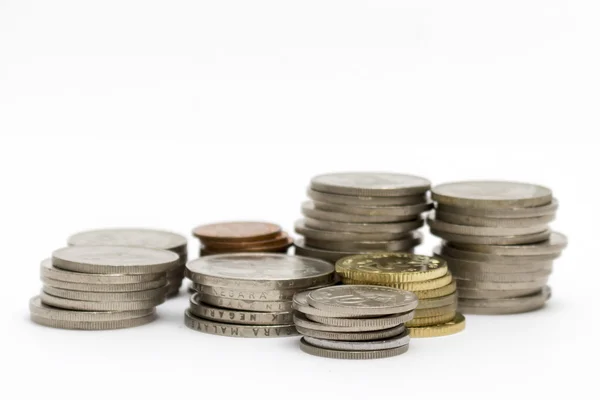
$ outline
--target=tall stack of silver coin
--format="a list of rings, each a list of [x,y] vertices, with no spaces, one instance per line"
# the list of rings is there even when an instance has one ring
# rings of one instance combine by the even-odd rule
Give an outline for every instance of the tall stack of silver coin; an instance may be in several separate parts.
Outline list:
[[[233,253],[207,256],[188,262],[186,268],[186,276],[194,282],[194,288],[197,292],[190,298],[190,306],[185,313],[185,323],[189,328],[207,333],[225,336],[257,338],[290,336],[297,334],[292,317],[292,300],[295,293],[312,288],[335,284],[333,264],[320,260],[273,253]]]
[[[43,261],[40,269],[43,286],[41,294],[30,300],[30,316],[33,321],[39,324],[58,328],[91,330],[124,328],[138,326],[152,321],[156,318],[155,307],[164,302],[167,289],[166,272],[178,264],[179,256],[171,251],[143,248],[111,246],[78,246],[56,250],[51,258]]]
[[[168,284],[167,293],[167,297],[177,294],[184,278],[184,269],[188,258],[187,245],[187,239],[182,235],[166,231],[140,228],[110,228],[81,232],[71,236],[67,241],[69,246],[95,246],[99,245],[108,246],[125,246],[138,247],[167,250],[174,252],[179,256],[179,263],[166,273]]]
[[[335,173],[317,176],[312,179],[307,193],[311,200],[302,204],[303,219],[296,222],[295,229],[297,233],[305,237],[295,241],[296,254],[335,262],[339,259],[349,255],[385,251],[401,251],[410,252],[422,242],[422,234],[416,231],[423,226],[422,214],[431,209],[431,204],[426,197],[431,183],[425,178],[408,175],[389,173],[355,172],[357,173]]]
[[[470,181],[438,185],[432,189],[432,196],[436,203],[436,210],[427,218],[431,232],[445,240],[436,250],[435,254],[446,260],[457,283],[459,298],[459,310],[464,313],[477,314],[506,314],[524,312],[541,308],[550,297],[551,292],[547,282],[552,271],[553,263],[568,243],[565,236],[550,229],[548,225],[555,218],[558,202],[553,197],[551,190],[545,187],[526,183],[497,181]]]
[[[418,302],[417,296],[410,292],[393,288],[364,285],[349,285],[329,287],[299,293],[294,296],[294,319],[298,332],[305,336],[301,340],[300,347],[304,352],[321,357],[344,359],[371,359],[395,356],[405,353],[408,349],[410,337],[404,324],[413,319]]]

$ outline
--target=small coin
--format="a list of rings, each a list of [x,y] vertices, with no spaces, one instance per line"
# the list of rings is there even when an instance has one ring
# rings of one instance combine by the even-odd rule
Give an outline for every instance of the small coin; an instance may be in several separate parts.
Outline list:
[[[435,213],[433,213],[427,217],[427,223],[432,230],[444,232],[453,234],[469,236],[489,236],[493,237],[502,236],[511,236],[530,235],[546,231],[548,228],[547,224],[533,226],[505,228],[503,227],[486,227],[478,226],[458,225],[450,223],[437,219]]]
[[[309,314],[313,316],[328,317],[333,317],[333,318],[345,316],[351,316],[352,314],[347,315],[336,312],[332,312],[318,309],[313,307],[309,305],[307,298],[310,290],[298,292],[294,295],[293,300],[292,307],[296,310],[304,314]]]
[[[137,318],[149,315],[155,313],[155,308],[116,312],[114,311],[77,311],[58,308],[44,304],[39,296],[35,296],[30,301],[29,305],[30,313],[46,319],[65,321],[82,322],[95,322],[118,321]]]
[[[108,302],[131,301],[138,301],[151,300],[157,298],[165,298],[168,286],[164,285],[161,287],[153,289],[129,292],[96,292],[80,291],[57,288],[50,286],[44,285],[42,290],[46,293],[56,297],[60,297],[64,299],[81,300],[85,301]]]
[[[337,261],[335,267],[336,271],[343,279],[362,280],[362,281],[388,283],[398,283],[424,281],[438,278],[443,276],[449,271],[446,262],[440,258],[418,255],[407,253],[386,253],[382,252],[373,254],[355,255],[346,257]]]
[[[191,329],[206,333],[224,336],[251,338],[271,338],[292,336],[299,335],[294,326],[290,324],[272,325],[253,325],[233,324],[214,321],[200,318],[193,315],[190,310],[186,310],[185,315],[185,325]]]
[[[428,191],[431,185],[428,180],[417,176],[393,173],[375,172],[345,172],[343,173],[333,173],[320,175],[313,178],[310,184],[311,189],[322,192],[335,194],[359,196],[400,196],[419,195]]]
[[[236,324],[267,325],[289,325],[293,323],[292,312],[257,312],[238,310],[226,309],[212,306],[201,302],[201,296],[197,293],[191,296],[189,311],[194,315],[200,318],[216,321]]]
[[[164,278],[165,273],[141,274],[136,275],[130,274],[91,274],[75,272],[60,269],[53,266],[51,259],[46,259],[41,262],[40,271],[40,277],[67,282],[97,285],[110,285],[133,284],[156,281]]]
[[[383,251],[389,252],[410,250],[422,243],[422,234],[418,232],[413,232],[408,235],[398,240],[384,241],[333,241],[319,240],[306,237],[304,240],[305,245],[313,249],[330,251],[335,252],[349,252],[352,254],[357,254],[357,252],[365,252],[369,253]]]
[[[462,331],[465,329],[466,323],[464,316],[459,313],[457,313],[452,321],[437,325],[420,327],[416,327],[408,328],[409,335],[413,338],[422,338],[444,336],[454,334]]]
[[[224,308],[239,310],[249,311],[272,312],[288,312],[293,310],[292,305],[292,301],[257,301],[245,300],[231,299],[203,294],[200,299],[203,303]]]
[[[456,292],[457,288],[456,284],[450,275],[451,282],[446,285],[438,288],[426,290],[413,290],[412,292],[417,296],[419,300],[419,304],[421,304],[422,300],[433,299],[440,297],[444,297]]]
[[[462,312],[473,314],[491,315],[500,314],[511,314],[531,311],[536,310],[544,306],[545,302],[551,297],[551,288],[546,285],[543,289],[531,295],[521,297],[498,299],[460,299],[459,308]]]
[[[78,283],[63,281],[42,277],[42,281],[45,286],[74,291],[93,292],[134,292],[160,288],[167,285],[167,279],[163,276],[159,279],[154,281],[128,284],[94,284]]]
[[[181,255],[187,254],[187,240],[184,236],[174,233],[166,231],[140,228],[112,228],[110,229],[103,229],[80,232],[69,237],[67,241],[69,246],[117,246],[140,247],[155,249],[171,250]]]
[[[511,245],[536,243],[547,240],[551,236],[551,231],[548,230],[538,233],[514,236],[487,236],[465,235],[451,233],[434,229],[430,227],[430,232],[434,235],[440,237],[445,240],[452,242],[454,245],[458,243],[486,245],[500,245],[504,246]]]
[[[416,219],[421,213],[428,211],[432,208],[432,203],[423,203],[414,205],[398,206],[380,206],[376,207],[356,206],[317,202],[313,202],[315,209],[336,213],[342,213],[358,215],[375,216],[389,216],[406,217],[411,216],[410,220]]]
[[[37,324],[54,328],[80,330],[106,330],[130,328],[143,325],[152,322],[157,318],[156,312],[148,315],[136,318],[110,321],[70,321],[47,318],[34,314],[30,314],[30,319]]]
[[[498,299],[505,298],[520,297],[530,295],[536,293],[540,291],[539,287],[536,288],[528,289],[502,290],[471,289],[461,288],[459,291],[459,297],[462,301],[462,299]]]
[[[129,274],[162,273],[175,268],[179,265],[179,257],[176,253],[166,250],[133,247],[115,246],[74,246],[60,249],[53,252],[52,257],[52,264],[58,268],[65,269],[69,271],[96,274]]]
[[[416,310],[429,309],[433,309],[446,306],[455,305],[458,299],[458,296],[455,290],[454,292],[448,295],[437,297],[425,299],[421,299],[417,293],[414,294],[419,298],[419,302]]]
[[[204,285],[221,287],[242,288],[250,290],[274,290],[298,288],[306,288],[332,282],[334,270],[333,265],[325,261],[311,258],[269,253],[236,253],[234,254],[223,254],[204,257],[188,262],[186,268],[186,275],[194,282]]]
[[[466,262],[474,262],[483,265],[493,264],[504,265],[508,267],[520,267],[524,265],[528,265],[552,261],[560,256],[560,251],[554,253],[537,255],[521,256],[499,255],[462,250],[456,248],[451,244],[446,242],[441,246],[437,247],[434,251],[434,254],[448,261],[448,257]]]
[[[452,247],[467,251],[483,253],[488,254],[508,256],[523,256],[542,255],[555,254],[561,252],[567,245],[567,239],[565,235],[557,232],[551,232],[548,239],[538,243],[510,246],[482,244],[452,243]]]
[[[544,287],[549,279],[545,278],[533,281],[523,282],[500,282],[478,281],[460,279],[456,278],[456,280],[460,298],[460,291],[463,289],[504,290],[538,289]]]
[[[436,210],[435,214],[437,221],[464,226],[474,226],[496,228],[521,228],[533,226],[547,225],[555,219],[555,213],[537,217],[517,218],[492,218],[466,215],[444,212]]]
[[[252,247],[249,246],[235,250],[229,249],[216,249],[212,247],[212,243],[205,243],[202,248],[204,254],[208,253],[213,254],[220,254],[236,252],[274,252],[283,251],[290,247],[293,243],[293,239],[288,236],[282,244],[269,245],[269,244],[260,246]]]
[[[50,306],[60,308],[71,310],[88,311],[121,311],[144,310],[153,308],[164,302],[164,297],[158,297],[150,300],[130,301],[116,301],[108,302],[90,301],[67,299],[50,295],[44,292],[41,292],[40,297],[43,303]]]
[[[329,221],[319,220],[306,217],[304,220],[304,226],[309,229],[328,231],[367,234],[403,234],[405,235],[411,231],[419,228],[423,226],[423,219],[417,219],[413,221],[409,221],[396,223],[379,223],[375,224],[369,223],[345,223]]]
[[[322,331],[305,328],[298,326],[296,328],[298,332],[306,337],[320,338],[323,339],[341,341],[362,341],[379,340],[396,336],[402,334],[405,330],[405,325],[399,325],[392,328],[382,330],[363,332],[334,332]]]
[[[456,313],[456,307],[454,310],[440,315],[429,316],[427,317],[416,318],[410,321],[405,324],[407,328],[416,327],[420,327],[436,325],[443,324],[454,320]]]
[[[403,239],[409,231],[398,233],[388,233],[384,232],[366,233],[349,232],[320,230],[307,227],[304,220],[297,220],[294,227],[296,232],[308,238],[327,241],[382,241]],[[418,229],[422,224],[422,220],[419,220],[412,223],[413,229]]]
[[[431,189],[432,198],[439,203],[460,207],[485,208],[521,208],[543,206],[552,202],[552,193],[550,189],[542,186],[519,182],[499,181],[465,181],[463,182],[456,182],[438,185]]]
[[[456,312],[457,306],[457,300],[453,304],[447,305],[439,307],[429,308],[424,308],[415,310],[415,319],[419,319],[431,317],[439,316],[451,313]]]
[[[408,349],[409,345],[406,345],[390,349],[365,351],[348,351],[327,349],[311,345],[303,338],[300,342],[300,347],[305,353],[321,357],[337,359],[374,359],[385,358],[399,355],[405,353]]]
[[[293,320],[296,326],[308,329],[315,330],[325,331],[330,332],[362,332],[375,331],[383,329],[390,328],[389,326],[383,328],[379,328],[371,326],[342,326],[328,325],[313,321],[309,319],[305,315],[298,312],[295,312],[293,316]]]
[[[493,209],[489,208],[484,208],[462,207],[438,203],[435,209],[440,212],[489,218],[509,218],[507,219],[537,217],[555,214],[558,208],[559,204],[556,199],[552,199],[552,202],[546,205],[542,206],[522,208],[497,208]]]
[[[420,215],[405,215],[401,216],[393,215],[356,215],[343,212],[334,212],[321,210],[316,208],[315,203],[309,201],[302,204],[302,214],[306,217],[327,221],[331,221],[345,223],[390,223],[408,221],[413,220]]]
[[[307,196],[315,201],[329,203],[347,205],[370,206],[396,206],[417,204],[426,202],[427,200],[425,195],[400,196],[385,197],[341,195],[321,192],[307,188]]]
[[[277,236],[271,239],[256,241],[250,241],[246,242],[240,241],[225,241],[203,240],[204,246],[214,251],[234,250],[239,251],[247,249],[266,248],[280,248],[288,245],[290,238],[286,232],[280,232]]]
[[[309,320],[330,326],[348,327],[375,328],[372,330],[378,330],[390,328],[404,323],[413,319],[415,311],[411,311],[403,314],[395,314],[383,317],[367,318],[337,318],[323,317],[307,314],[303,315]]]
[[[394,337],[373,341],[364,341],[360,342],[354,341],[339,341],[315,338],[306,335],[303,339],[310,344],[317,347],[326,349],[348,351],[366,351],[392,349],[403,346],[408,345],[411,337],[406,332]]]
[[[213,241],[230,241],[243,242],[260,241],[275,238],[281,233],[281,227],[275,224],[262,222],[223,222],[199,226],[193,229],[193,235],[202,240]]]
[[[337,312],[341,315],[365,316],[374,315],[385,315],[409,312],[413,310],[417,307],[418,301],[417,297],[411,292],[393,288],[380,286],[362,285],[343,285],[323,288],[314,290],[309,293],[307,297],[307,301],[310,306],[326,311]]]
[[[427,281],[394,283],[378,282],[363,280],[354,280],[346,278],[342,278],[342,283],[349,285],[374,285],[385,286],[409,291],[414,292],[419,291],[423,291],[441,288],[450,284],[453,279],[451,274],[449,273],[439,278],[433,279]]]

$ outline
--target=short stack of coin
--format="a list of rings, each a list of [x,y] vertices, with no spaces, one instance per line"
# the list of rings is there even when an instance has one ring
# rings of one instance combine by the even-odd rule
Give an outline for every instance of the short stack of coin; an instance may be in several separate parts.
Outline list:
[[[201,256],[218,254],[248,252],[273,253],[286,253],[288,249],[293,243],[293,239],[276,224],[261,222],[223,222],[199,226],[193,229],[193,235],[199,239],[201,244],[200,253]]]
[[[414,293],[419,301],[412,320],[406,323],[409,332],[412,337],[428,337],[448,335],[462,331],[465,326],[465,318],[457,312],[457,302],[456,285],[445,261],[439,258],[405,253],[382,253],[369,254],[350,256],[338,260],[335,267],[344,284],[353,285],[375,285],[391,287],[409,291]]]
[[[166,231],[140,228],[112,228],[87,231],[78,233],[69,237],[67,241],[69,246],[119,246],[138,247],[167,250],[171,251],[179,255],[179,263],[172,269],[166,273],[168,283],[167,294],[167,298],[178,293],[184,276],[185,264],[188,258],[187,247],[187,240],[184,236],[174,233]]]
[[[378,286],[358,285],[328,287],[299,293],[294,296],[294,319],[298,332],[304,336],[301,340],[300,347],[306,353],[322,357],[342,359],[371,359],[395,356],[405,353],[408,349],[410,337],[405,327],[406,323],[413,319],[418,300],[413,293],[397,289]]]
[[[188,262],[185,275],[194,282],[194,289],[198,292],[190,298],[190,306],[185,313],[185,324],[190,328],[202,332],[225,336],[257,338],[290,336],[297,334],[292,317],[292,300],[295,293],[312,288],[335,284],[333,264],[321,260],[271,253],[237,253],[212,255]]]
[[[531,311],[543,307],[550,296],[550,288],[546,285],[552,270],[553,262],[567,245],[566,236],[550,230],[548,224],[555,218],[558,202],[553,197],[551,190],[545,187],[526,183],[497,181],[471,181],[438,185],[431,191],[436,204],[436,211],[427,219],[431,232],[445,240],[441,246],[435,250],[435,254],[446,260],[457,282],[459,299],[459,310],[464,313],[479,314],[508,314]]]
[[[411,251],[422,242],[422,234],[416,231],[423,226],[422,214],[432,207],[426,196],[431,184],[427,179],[415,176],[391,173],[357,172],[353,173],[335,173],[316,176],[311,181],[307,194],[311,200],[302,204],[303,219],[296,222],[295,231],[305,237],[295,241],[296,254],[335,262],[344,256],[381,251]]]
[[[144,248],[111,246],[77,246],[56,250],[51,258],[43,261],[40,269],[43,289],[41,294],[31,299],[30,304],[31,319],[38,324],[59,328],[91,330],[124,328],[138,326],[152,321],[156,318],[155,307],[164,302],[167,291],[167,281],[164,273],[180,263],[178,255],[170,251]]]

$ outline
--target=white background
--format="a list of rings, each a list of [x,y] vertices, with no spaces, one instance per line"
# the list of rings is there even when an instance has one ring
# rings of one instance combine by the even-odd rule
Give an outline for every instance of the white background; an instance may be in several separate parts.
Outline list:
[[[3,313],[0,345],[3,398],[75,399],[196,397],[203,398],[404,398],[522,398],[545,395],[581,396],[597,392],[595,362],[598,357],[597,283],[600,278],[597,254],[598,146],[600,98],[599,15],[597,1],[560,0],[454,1],[393,0],[337,1],[129,1],[0,1],[0,163],[3,284],[0,296]],[[188,233],[195,225],[219,220],[254,219],[274,221],[291,230],[309,180],[314,174],[344,170],[379,170],[420,174],[436,182],[480,178],[521,180],[549,185],[562,204],[554,227],[568,235],[571,242],[550,279],[554,295],[547,308],[531,314],[493,317],[469,316],[465,333],[445,338],[413,340],[409,353],[392,359],[363,362],[327,360],[306,355],[297,348],[298,339],[248,340],[211,336],[187,329],[182,323],[187,294],[160,306],[160,320],[147,326],[122,331],[80,332],[44,328],[28,322],[28,299],[40,290],[38,264],[77,230],[115,226],[147,226]],[[420,252],[428,254],[437,240],[429,235]],[[190,240],[190,254],[197,253],[197,242]]]

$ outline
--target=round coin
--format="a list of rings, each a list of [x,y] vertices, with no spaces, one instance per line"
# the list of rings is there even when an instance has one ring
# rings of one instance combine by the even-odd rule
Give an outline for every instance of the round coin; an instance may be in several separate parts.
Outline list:
[[[502,290],[538,289],[544,287],[548,281],[548,277],[534,281],[518,282],[500,282],[478,281],[460,279],[456,279],[457,285],[459,292],[459,298],[460,296],[460,292],[463,288],[468,289]]]
[[[334,350],[351,351],[366,351],[392,349],[403,346],[408,345],[411,337],[405,332],[397,336],[385,339],[374,341],[365,341],[361,342],[353,341],[339,341],[315,338],[306,335],[303,340],[312,345],[321,348]]]
[[[298,326],[296,328],[298,332],[306,337],[320,338],[323,339],[341,341],[367,341],[384,339],[396,336],[402,334],[405,330],[405,325],[399,325],[392,328],[377,331],[359,332],[332,332],[309,329]]]
[[[435,213],[433,213],[427,217],[427,223],[432,230],[445,232],[453,234],[472,236],[490,236],[494,237],[499,236],[509,236],[530,235],[546,231],[549,227],[545,224],[533,226],[503,228],[505,227],[489,227],[462,225],[458,225],[450,223],[437,219]]]
[[[311,189],[322,192],[335,194],[361,196],[400,196],[417,195],[425,193],[432,186],[428,180],[417,176],[393,173],[375,172],[345,172],[343,173],[333,173],[320,175],[313,178],[310,184]]]
[[[437,325],[420,327],[416,327],[408,328],[409,335],[413,338],[422,338],[444,336],[454,334],[462,331],[465,329],[466,323],[464,316],[459,313],[457,313],[452,321]]]
[[[500,255],[463,250],[453,247],[453,245],[445,241],[445,243],[434,250],[434,254],[448,261],[449,257],[466,262],[475,262],[481,264],[497,264],[517,267],[518,266],[538,263],[542,263],[554,260],[560,256],[560,251],[554,253],[537,255],[521,256]]]
[[[399,355],[405,353],[408,349],[409,345],[383,350],[359,351],[348,351],[327,349],[311,345],[302,338],[300,342],[300,347],[305,353],[321,357],[337,359],[374,359],[385,358]]]
[[[543,206],[523,208],[499,208],[495,209],[485,208],[461,207],[439,203],[436,205],[436,210],[441,212],[448,213],[488,218],[525,218],[536,217],[555,214],[558,208],[558,201],[553,198],[551,203]]]
[[[504,290],[471,289],[461,288],[459,291],[459,296],[460,300],[465,299],[496,299],[518,297],[530,295],[536,293],[540,291],[539,286],[534,288],[526,289]]]
[[[150,300],[130,301],[118,301],[108,302],[88,301],[68,299],[58,297],[50,295],[41,291],[40,298],[43,303],[50,306],[60,308],[71,310],[88,311],[121,311],[144,310],[153,308],[164,302],[164,297],[158,297]]]
[[[381,241],[332,241],[313,239],[308,237],[304,238],[305,245],[315,249],[332,251],[337,252],[349,252],[352,254],[363,251],[369,253],[377,251],[384,251],[388,252],[393,251],[404,251],[409,250],[422,243],[422,234],[418,232],[412,232],[399,240]]]
[[[185,325],[191,329],[206,333],[223,336],[251,338],[270,338],[294,336],[298,334],[294,326],[289,324],[273,325],[250,325],[223,323],[200,318],[195,316],[188,310],[185,311]]]
[[[143,283],[156,281],[164,278],[165,273],[141,274],[136,275],[130,274],[91,274],[75,272],[60,269],[53,266],[51,259],[46,259],[42,261],[40,268],[40,274],[43,280],[46,278],[60,281],[94,285],[119,285]]]
[[[281,227],[275,224],[262,222],[222,222],[199,226],[193,229],[193,235],[202,240],[213,241],[238,241],[243,242],[260,241],[275,238],[281,233]]]
[[[457,305],[457,301],[449,305],[441,306],[441,307],[417,309],[414,316],[416,320],[417,319],[439,316],[451,313],[456,312]]]
[[[64,309],[53,307],[43,303],[40,296],[35,296],[30,301],[29,305],[30,313],[46,319],[65,321],[84,322],[95,322],[118,321],[137,318],[149,315],[155,313],[155,308],[116,312],[114,311],[77,311]]]
[[[551,236],[551,231],[548,230],[538,233],[514,236],[486,236],[466,235],[451,233],[430,228],[430,232],[434,235],[442,238],[455,244],[458,243],[472,244],[489,245],[499,245],[506,246],[511,245],[536,243],[547,240]]]
[[[306,226],[304,220],[298,220],[295,224],[295,231],[300,234],[308,238],[327,241],[382,241],[403,239],[411,229],[405,232],[396,233],[382,232],[363,233],[353,232],[331,231],[310,228]],[[418,220],[411,223],[414,228],[412,229],[417,229],[423,224],[422,220]]]
[[[550,298],[551,294],[550,287],[546,286],[541,290],[531,295],[521,297],[498,299],[460,299],[459,308],[462,312],[473,314],[491,315],[502,314],[510,314],[526,312],[536,310],[544,306],[545,302]]]
[[[231,299],[203,294],[200,299],[203,303],[224,308],[249,311],[270,312],[288,312],[293,310],[292,305],[292,301],[255,301],[247,300]]]
[[[422,195],[383,197],[341,195],[321,192],[307,188],[307,196],[315,201],[329,203],[347,205],[372,206],[396,206],[417,204],[426,202],[426,196]]]
[[[136,301],[146,300],[150,300],[158,298],[165,298],[167,291],[167,285],[158,288],[146,290],[125,292],[96,292],[80,291],[57,288],[51,286],[43,285],[43,291],[47,294],[65,299],[102,302]]]
[[[552,271],[549,269],[539,271],[518,273],[498,273],[476,272],[463,269],[455,269],[453,272],[453,276],[457,279],[462,279],[474,281],[503,282],[528,282],[548,278]]]
[[[426,281],[393,283],[385,282],[379,282],[364,280],[354,280],[342,277],[342,281],[344,284],[355,285],[377,285],[390,287],[414,292],[419,291],[423,291],[441,288],[451,284],[453,279],[451,274],[447,272],[447,274],[439,278],[428,280]]]
[[[535,226],[545,225],[551,222],[555,219],[555,213],[537,217],[517,218],[492,218],[473,216],[444,212],[436,210],[435,215],[438,221],[457,225],[468,226],[474,226],[496,228],[521,228]]]
[[[183,236],[172,232],[140,228],[113,228],[109,229],[103,229],[80,232],[69,237],[67,241],[69,246],[118,246],[139,247],[157,249],[170,250],[180,254],[187,252],[187,239]]]
[[[248,325],[289,325],[293,323],[292,312],[258,312],[238,310],[226,309],[212,306],[201,302],[201,296],[197,293],[191,296],[189,311],[194,315],[200,318],[221,322]]]
[[[290,247],[293,243],[293,239],[290,237],[286,237],[284,242],[278,244],[272,245],[268,244],[259,246],[251,247],[249,246],[235,250],[229,249],[216,249],[212,246],[212,242],[208,242],[203,245],[202,250],[204,254],[208,253],[213,254],[221,254],[235,252],[266,252],[283,251]]]
[[[433,325],[443,324],[454,320],[456,313],[456,307],[454,310],[440,315],[429,316],[427,317],[416,318],[410,321],[405,324],[407,328],[416,327],[432,326]]]
[[[142,317],[121,320],[105,321],[70,321],[47,318],[34,314],[30,314],[30,319],[37,324],[54,328],[80,330],[106,330],[130,328],[143,325],[151,322],[155,320],[157,316],[154,312],[150,314]]]
[[[90,284],[61,281],[43,277],[41,279],[45,286],[74,291],[91,292],[134,292],[160,288],[167,285],[167,280],[164,276],[160,279],[155,281],[127,284]]]
[[[409,221],[396,223],[380,223],[376,224],[360,223],[344,223],[329,221],[323,221],[306,217],[304,220],[304,226],[309,229],[329,231],[353,233],[381,234],[382,233],[399,234],[401,233],[405,235],[409,232],[423,226],[423,219],[418,219],[413,221]]]
[[[305,245],[305,239],[300,238],[295,240],[295,254],[297,255],[321,259],[333,263],[344,257],[359,254],[366,254],[381,251],[379,250],[364,250],[344,251],[328,250],[315,248]],[[422,241],[420,234],[414,233],[416,234],[409,239],[405,239],[407,244],[401,248],[396,251],[409,250],[419,245]],[[344,242],[338,242],[344,245],[348,245],[350,243]],[[391,243],[389,242],[380,242],[383,243]],[[374,242],[366,242],[370,244]]]
[[[334,212],[321,210],[316,208],[315,203],[309,201],[302,203],[302,212],[303,216],[315,219],[327,221],[331,221],[345,223],[390,223],[408,221],[413,220],[419,216],[417,215],[406,215],[402,216],[392,215],[356,215],[343,212]]]
[[[290,238],[286,232],[280,232],[275,238],[257,241],[250,241],[246,242],[240,241],[223,241],[203,240],[204,246],[214,251],[234,250],[239,251],[245,250],[247,248],[253,249],[260,248],[278,248],[283,247],[289,244]]]
[[[405,313],[373,318],[339,318],[323,317],[305,314],[305,317],[310,320],[326,325],[332,326],[365,328],[366,327],[371,327],[375,330],[387,329],[404,323],[413,319],[414,315],[414,311]]]
[[[319,210],[337,213],[344,213],[357,215],[376,216],[392,216],[405,217],[410,220],[416,219],[420,214],[429,210],[432,208],[432,203],[423,203],[414,205],[398,206],[381,206],[377,207],[353,206],[318,202],[313,202],[315,208]]]
[[[532,244],[507,246],[500,245],[456,243],[452,242],[452,247],[467,251],[483,253],[488,254],[508,256],[523,256],[542,255],[555,254],[561,252],[567,245],[567,239],[565,235],[557,232],[551,232],[547,240]]]
[[[423,299],[424,300],[447,296],[451,294],[456,292],[457,288],[456,283],[452,279],[450,275],[451,282],[446,285],[438,288],[425,290],[415,290],[411,291],[418,297],[420,304]]]
[[[197,292],[218,297],[241,300],[260,301],[273,301],[292,300],[297,290],[292,289],[286,290],[274,290],[254,291],[244,290],[236,288],[230,288],[216,287],[204,285],[194,284]]]
[[[455,305],[458,299],[458,296],[455,290],[454,292],[448,295],[432,298],[425,299],[421,299],[417,293],[414,294],[419,298],[419,302],[416,310],[428,309],[432,309],[446,306]]]
[[[383,328],[380,328],[372,326],[340,326],[328,325],[313,321],[309,319],[305,315],[298,312],[295,312],[293,316],[293,320],[296,326],[300,327],[313,330],[317,330],[331,332],[362,332],[375,331],[391,327],[392,326],[387,326]]]

